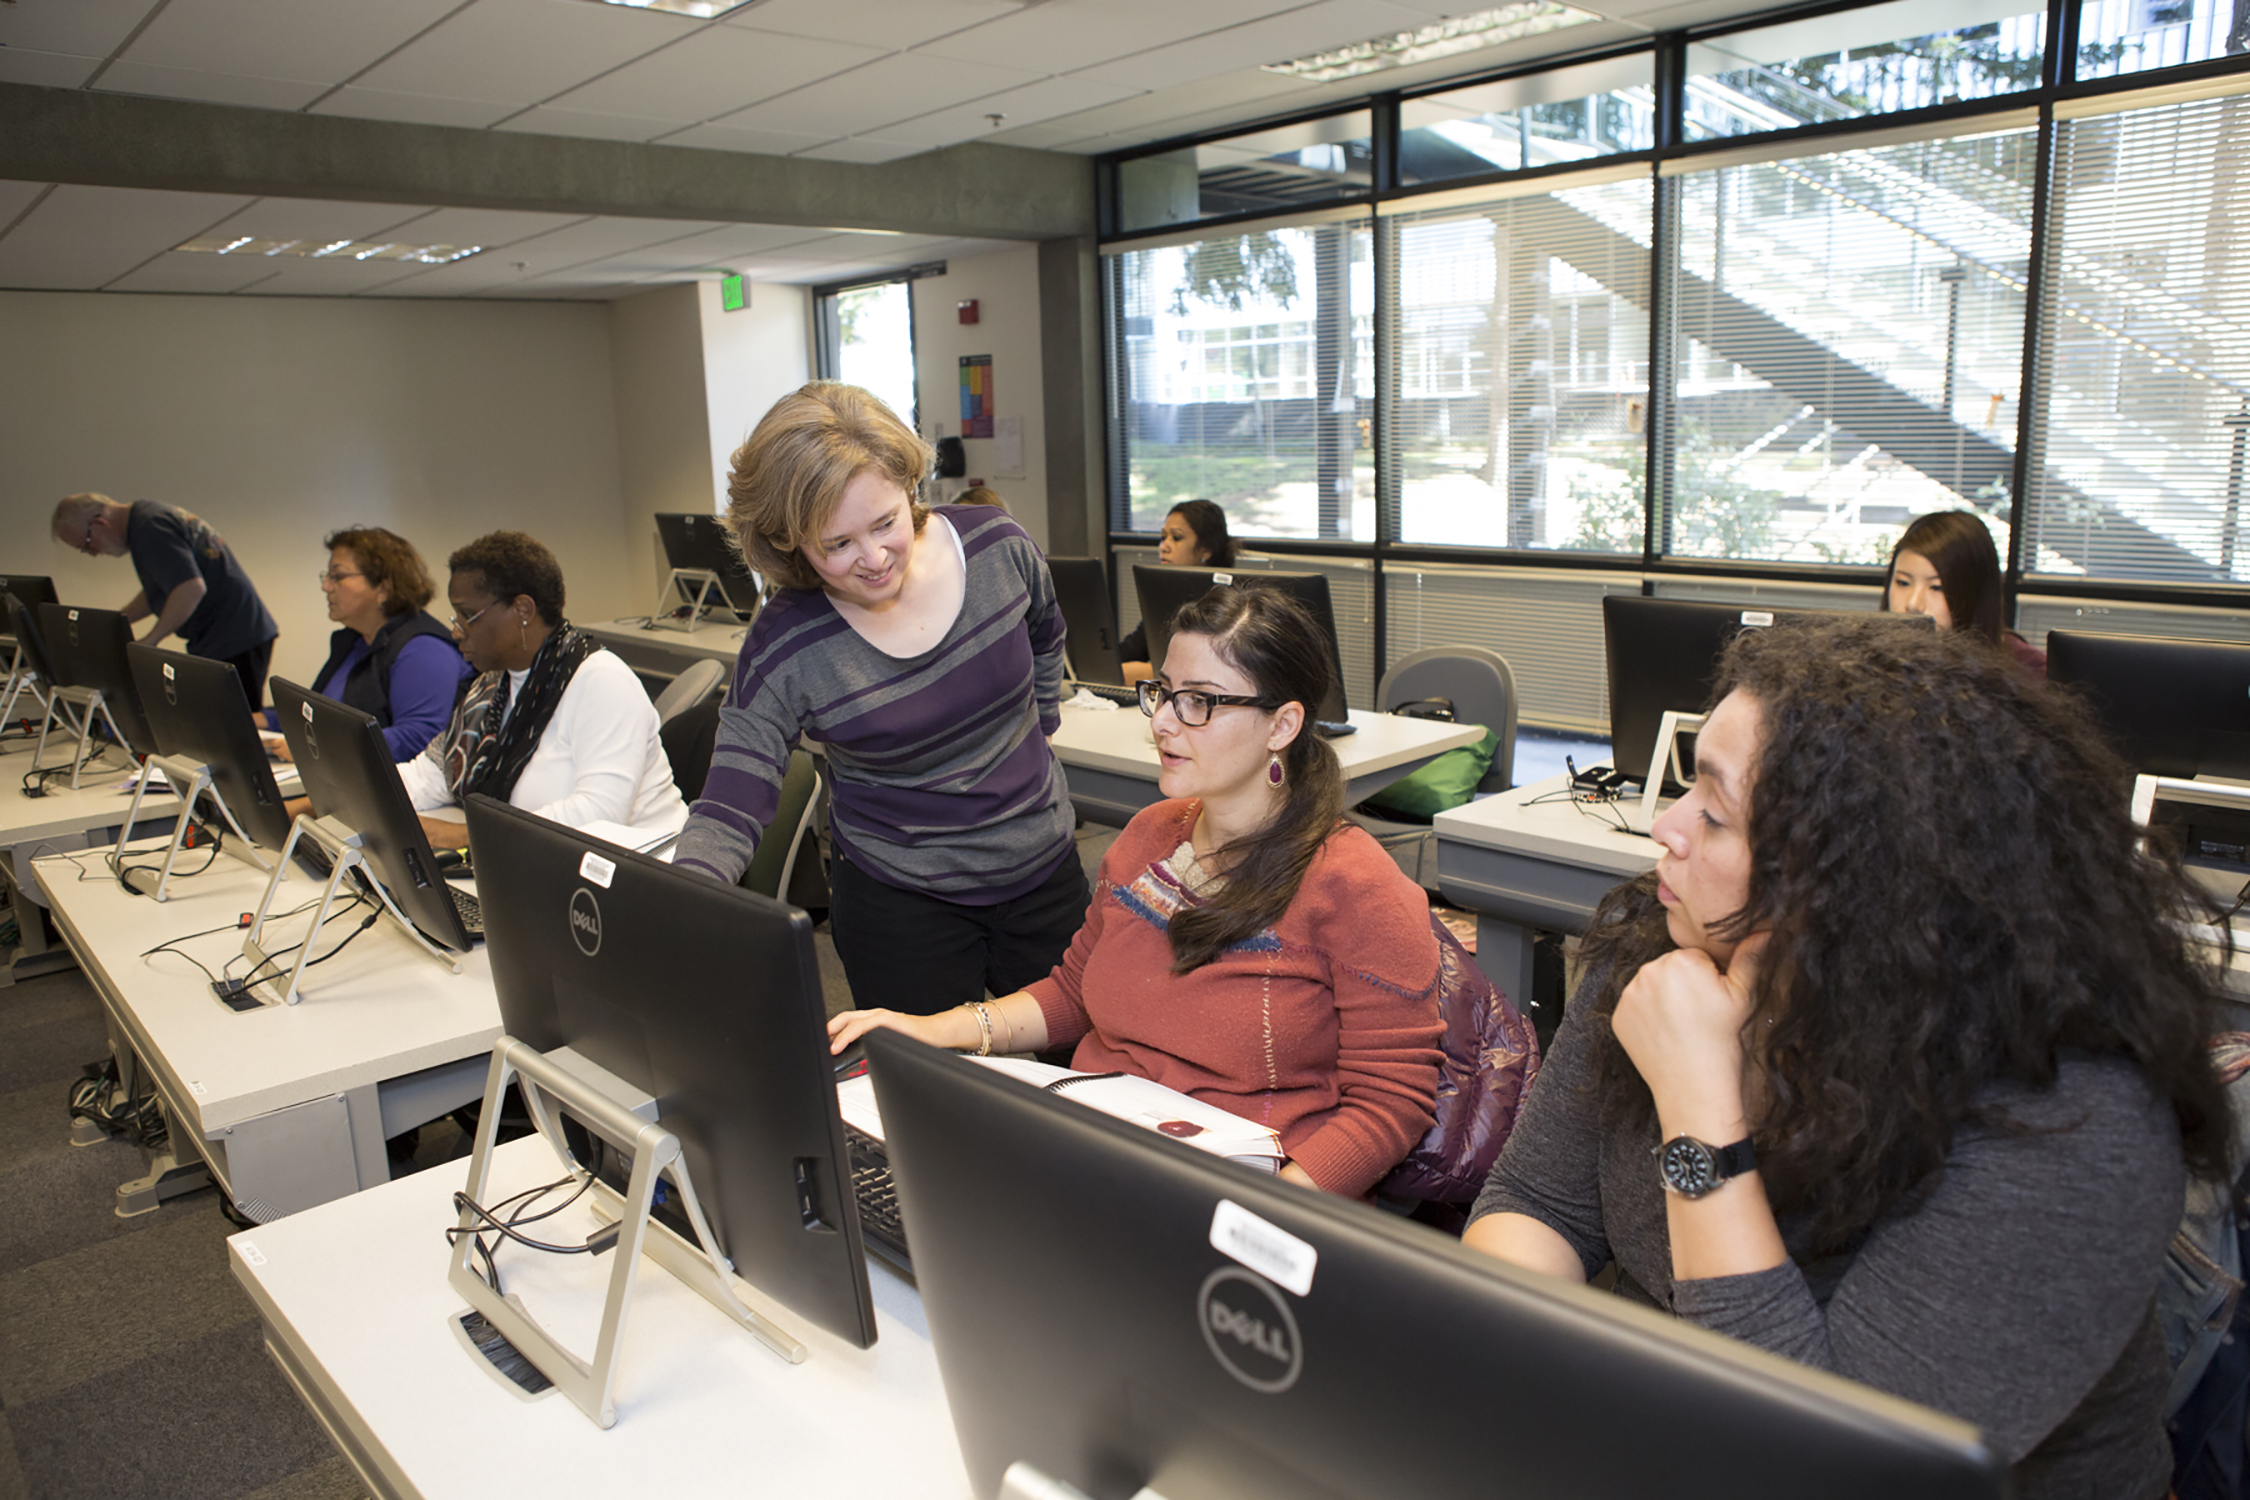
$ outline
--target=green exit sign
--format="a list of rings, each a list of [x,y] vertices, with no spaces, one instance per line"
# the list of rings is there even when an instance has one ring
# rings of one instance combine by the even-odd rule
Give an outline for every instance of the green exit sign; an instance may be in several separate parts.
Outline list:
[[[720,283],[722,306],[723,310],[729,312],[741,310],[749,306],[749,288],[744,276],[736,274],[724,277]]]

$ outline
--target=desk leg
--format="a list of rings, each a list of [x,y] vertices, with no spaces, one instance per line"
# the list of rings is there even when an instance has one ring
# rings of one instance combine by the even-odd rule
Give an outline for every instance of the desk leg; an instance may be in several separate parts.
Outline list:
[[[190,1144],[182,1158],[183,1144],[188,1138],[183,1124],[167,1106],[163,1112],[168,1134],[167,1150],[151,1158],[148,1175],[119,1185],[114,1213],[121,1218],[135,1217],[157,1210],[163,1200],[199,1190],[212,1182],[208,1165]]]
[[[1481,913],[1477,914],[1477,963],[1485,975],[1536,1025],[1542,1018],[1535,1013],[1536,995],[1534,980],[1534,931],[1523,926]],[[1546,1018],[1551,1027],[1554,1018]]]

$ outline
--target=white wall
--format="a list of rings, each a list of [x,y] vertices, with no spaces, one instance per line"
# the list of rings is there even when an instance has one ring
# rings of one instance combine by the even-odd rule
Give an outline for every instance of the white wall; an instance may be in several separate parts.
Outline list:
[[[49,540],[52,505],[74,490],[165,500],[204,515],[230,541],[281,624],[275,672],[304,681],[323,661],[331,626],[314,576],[326,562],[321,535],[351,522],[390,526],[418,546],[443,592],[443,558],[472,537],[500,526],[524,529],[554,548],[566,575],[573,617],[595,620],[649,607],[626,565],[609,309],[598,305],[0,292],[0,571],[53,573],[65,601],[120,606],[136,589],[127,562],[84,558]]]
[[[703,336],[697,284],[682,282],[610,304],[610,329],[616,388],[615,416],[623,505],[623,566],[632,584],[632,599],[619,613],[645,616],[655,605],[667,573],[652,517],[659,512],[710,512],[712,505],[708,459],[711,443],[704,392]]]
[[[960,434],[959,358],[964,355],[991,354],[997,415],[1022,420],[1024,461],[1022,478],[1000,478],[995,473],[994,441],[970,438],[966,444],[968,477],[980,477],[1006,501],[1012,514],[1044,549],[1048,540],[1044,394],[1041,352],[1038,248],[1028,244],[985,255],[949,261],[947,275],[914,281],[916,357],[924,434],[929,437]],[[958,324],[957,303],[971,297],[979,301],[980,322],[972,327]],[[941,486],[948,496],[961,486],[949,481]]]
[[[812,297],[805,287],[758,283],[749,287],[749,306],[731,313],[722,309],[717,282],[699,283],[703,361],[714,505],[723,511],[731,456],[774,402],[812,379],[809,335]]]

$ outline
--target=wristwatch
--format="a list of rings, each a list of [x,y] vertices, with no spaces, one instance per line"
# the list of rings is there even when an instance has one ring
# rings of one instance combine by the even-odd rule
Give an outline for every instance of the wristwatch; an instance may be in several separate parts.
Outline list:
[[[1664,1187],[1692,1200],[1703,1197],[1731,1178],[1754,1170],[1757,1164],[1753,1143],[1749,1136],[1721,1149],[1689,1136],[1680,1135],[1651,1149],[1657,1157]]]

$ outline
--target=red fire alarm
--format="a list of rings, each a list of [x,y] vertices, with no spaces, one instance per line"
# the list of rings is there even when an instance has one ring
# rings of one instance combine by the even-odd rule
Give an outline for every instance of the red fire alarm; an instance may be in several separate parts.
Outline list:
[[[975,299],[965,299],[957,303],[958,320],[961,325],[974,325],[979,323],[979,302]]]

